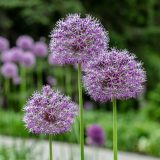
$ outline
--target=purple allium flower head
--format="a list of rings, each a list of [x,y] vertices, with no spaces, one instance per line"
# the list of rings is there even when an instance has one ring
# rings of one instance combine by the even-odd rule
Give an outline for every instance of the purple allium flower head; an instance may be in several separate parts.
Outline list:
[[[47,56],[48,52],[48,47],[46,43],[39,41],[41,42],[36,42],[34,46],[33,51],[36,56],[43,57]]]
[[[54,77],[50,76],[48,76],[47,79],[47,83],[51,86],[52,86],[56,85],[57,81]]]
[[[93,103],[89,101],[85,101],[87,102],[84,102],[84,108],[89,110],[92,109],[93,109]]]
[[[13,49],[12,47],[9,51],[10,57],[11,57],[11,61],[16,62],[20,62],[22,60],[23,52],[24,52],[21,48],[15,47]]]
[[[102,127],[96,124],[94,124],[90,126],[87,128],[87,143],[90,145],[103,146],[105,143],[105,133]]]
[[[78,106],[74,103],[72,102],[70,98],[63,95],[58,91],[53,91],[50,86],[44,86],[41,92],[38,92],[34,93],[30,100],[28,102],[24,109],[26,113],[25,112],[24,121],[25,123],[27,128],[33,133],[38,134],[57,134],[64,133],[71,130],[72,125],[74,121],[75,117],[78,113]]]
[[[56,59],[53,61],[59,64],[72,64],[84,62],[98,54],[101,50],[105,50],[108,48],[108,44],[109,40],[108,35],[104,28],[97,19],[95,19],[88,15],[87,14],[85,18],[81,18],[79,14],[72,14],[57,22],[56,26],[53,30],[51,34],[50,49],[52,55],[53,53],[53,59]]]
[[[108,53],[104,53],[99,55],[99,57],[98,57],[86,64],[85,71],[85,75],[83,79],[84,81],[84,85],[89,94],[94,100],[102,102],[106,102],[108,100],[113,100],[114,98],[119,99],[123,99],[134,98],[142,92],[144,87],[143,88],[144,83],[146,80],[146,74],[140,62],[136,61],[136,56],[132,54],[125,50],[119,51],[115,49],[111,49]]]
[[[19,37],[16,42],[16,45],[21,48],[26,50],[31,49],[33,48],[34,42],[32,38],[33,37],[31,37],[27,35],[23,35]]]
[[[0,36],[0,52],[1,52],[5,51],[9,49],[9,41],[5,38]]]
[[[36,61],[36,59],[33,53],[28,51],[27,52],[23,52],[25,53],[23,54],[21,64],[25,66],[26,67],[31,67],[35,65]]]
[[[15,85],[19,85],[21,83],[21,79],[18,75],[15,77],[13,77],[13,82]]]
[[[55,59],[53,54],[49,54],[51,55],[48,55],[48,63],[51,65],[59,65],[58,61]]]
[[[2,51],[1,57],[1,61],[5,63],[6,62],[12,62],[12,55],[10,50],[8,50],[3,52]]]
[[[13,78],[17,76],[18,74],[18,69],[16,65],[17,64],[15,64],[11,62],[7,62],[3,64],[1,68],[1,72],[4,77],[9,78]]]

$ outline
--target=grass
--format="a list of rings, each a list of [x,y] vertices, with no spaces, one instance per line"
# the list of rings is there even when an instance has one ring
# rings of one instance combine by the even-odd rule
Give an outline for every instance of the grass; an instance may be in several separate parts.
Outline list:
[[[160,156],[160,152],[159,148],[160,144],[158,133],[160,133],[160,124],[157,122],[151,120],[144,115],[143,112],[130,112],[126,113],[118,113],[118,148],[121,150],[134,152],[138,152],[146,154],[148,154],[156,156]],[[30,137],[35,138],[39,137],[40,138],[47,138],[47,136],[43,135],[34,135],[28,132],[28,131],[24,126],[24,124],[22,120],[23,118],[23,114],[21,113],[16,113],[12,111],[6,111],[0,110],[0,118],[1,116],[0,125],[0,134],[2,135],[6,135],[18,137],[23,137],[28,138]],[[84,118],[85,132],[87,127],[91,124],[97,124],[101,125],[104,129],[106,134],[106,142],[105,146],[112,149],[113,144],[112,143],[112,112],[94,111],[93,110],[89,111],[85,110]],[[60,141],[64,141],[78,143],[79,138],[78,123],[76,122],[71,132],[72,133],[67,133],[59,136],[55,136],[54,139]],[[146,141],[145,145],[143,146],[142,140],[145,139]],[[86,139],[86,134],[85,137]]]

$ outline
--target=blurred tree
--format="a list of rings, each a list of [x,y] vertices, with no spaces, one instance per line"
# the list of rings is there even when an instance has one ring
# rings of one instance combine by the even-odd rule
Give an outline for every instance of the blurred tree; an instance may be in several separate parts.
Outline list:
[[[77,0],[67,0],[69,1],[61,0],[10,0],[0,0],[0,11],[1,23],[0,25],[1,35],[5,35],[13,39],[14,40],[18,35],[23,34],[29,34],[36,38],[37,37],[44,36],[48,36],[49,33],[54,24],[57,20],[65,15],[65,14],[77,12],[83,12],[83,7],[79,1]]]

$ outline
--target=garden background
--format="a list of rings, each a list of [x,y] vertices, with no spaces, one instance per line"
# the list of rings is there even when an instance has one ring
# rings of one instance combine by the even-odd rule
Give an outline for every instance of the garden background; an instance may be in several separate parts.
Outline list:
[[[0,36],[6,37],[10,42],[10,47],[15,47],[17,38],[22,35],[30,35],[36,41],[43,41],[48,45],[49,39],[49,35],[57,20],[63,17],[67,14],[72,13],[90,14],[99,19],[109,33],[110,39],[110,47],[115,46],[122,49],[126,48],[131,52],[136,54],[139,60],[144,63],[144,67],[147,73],[147,80],[145,92],[138,100],[129,100],[118,103],[118,146],[120,150],[145,154],[160,157],[160,44],[160,0],[120,0],[60,0],[0,0]],[[48,62],[48,56],[44,57],[36,57],[36,64],[30,68],[25,68],[17,63],[19,75],[21,79],[21,83],[17,84],[13,80],[5,78],[2,74],[0,78],[0,135],[4,135],[16,137],[21,137],[46,138],[46,136],[37,136],[29,134],[22,121],[23,113],[22,111],[24,103],[34,90],[39,89],[44,84],[48,84],[63,91],[66,94],[71,96],[73,100],[78,101],[77,88],[77,66],[60,67],[52,65]],[[112,107],[110,103],[102,104],[98,104],[93,101],[86,95],[84,90],[85,124],[85,132],[91,124],[98,124],[104,129],[106,141],[103,147],[112,148]],[[56,136],[53,140],[78,143],[78,123],[76,123],[71,134],[65,134],[60,136]],[[6,149],[0,146],[0,154],[4,154]],[[87,145],[87,134],[85,134],[85,141]],[[1,66],[5,63],[1,61]]]

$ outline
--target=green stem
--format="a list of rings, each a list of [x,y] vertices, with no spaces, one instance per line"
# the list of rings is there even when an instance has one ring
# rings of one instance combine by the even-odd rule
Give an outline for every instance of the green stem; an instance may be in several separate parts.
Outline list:
[[[21,101],[20,105],[23,106],[26,98],[26,69],[22,64],[21,66],[21,70],[20,71],[22,82],[20,87],[21,97],[22,95],[21,100]]]
[[[114,156],[114,160],[118,160],[117,151],[117,108],[116,99],[114,99],[113,102],[113,146]]]
[[[83,116],[83,105],[82,90],[82,79],[81,79],[82,77],[81,64],[78,64],[78,83],[79,97],[80,114],[80,146],[81,156],[81,160],[84,160],[84,131]]]
[[[4,89],[5,93],[6,96],[9,95],[10,83],[10,79],[6,78],[5,81],[5,91]]]
[[[50,133],[49,138],[49,148],[50,160],[52,160],[52,135]]]
[[[42,59],[39,58],[38,69],[38,74],[37,79],[38,77],[37,82],[38,80],[38,86],[37,86],[39,90],[40,90],[43,84],[43,77],[42,73],[43,75],[43,70],[42,66],[43,64]]]

